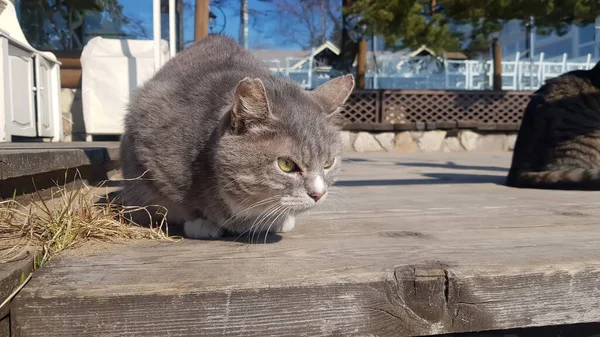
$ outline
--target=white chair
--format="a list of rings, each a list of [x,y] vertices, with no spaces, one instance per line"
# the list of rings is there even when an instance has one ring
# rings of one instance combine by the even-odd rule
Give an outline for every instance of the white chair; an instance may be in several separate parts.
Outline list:
[[[29,44],[24,35],[19,24],[14,6],[9,0],[0,0],[0,142],[10,142],[13,136],[48,138],[55,142],[62,140],[62,119],[59,100],[60,94],[60,63],[52,53],[38,51]]]
[[[130,92],[144,83],[155,74],[154,43],[150,40],[109,39],[100,37],[94,37],[84,46],[81,57],[82,73],[82,94],[83,114],[87,141],[93,140],[93,136],[110,135],[121,135],[124,130],[123,120],[125,115]],[[168,42],[161,39],[160,60],[162,65],[170,59]]]

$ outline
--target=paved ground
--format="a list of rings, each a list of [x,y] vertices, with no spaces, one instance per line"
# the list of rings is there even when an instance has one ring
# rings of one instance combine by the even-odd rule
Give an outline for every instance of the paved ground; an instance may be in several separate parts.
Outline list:
[[[83,336],[132,334],[141,336],[230,335],[259,336],[389,336],[422,335],[600,321],[600,249],[600,195],[596,192],[520,190],[502,186],[510,161],[510,154],[349,154],[341,182],[331,192],[329,204],[299,219],[296,230],[254,245],[242,242],[185,240],[178,243],[137,243],[71,251],[45,265],[22,291],[10,309],[14,336]]]

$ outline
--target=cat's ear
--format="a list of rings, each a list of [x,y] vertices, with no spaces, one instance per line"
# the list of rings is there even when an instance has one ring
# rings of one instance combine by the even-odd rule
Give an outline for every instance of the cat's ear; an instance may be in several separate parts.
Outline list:
[[[311,91],[311,94],[317,96],[317,98],[324,106],[326,113],[331,116],[336,114],[344,105],[350,94],[351,94],[354,87],[354,79],[352,75],[345,75],[330,80]]]
[[[234,103],[231,115],[231,126],[235,133],[240,133],[250,131],[257,131],[268,124],[274,117],[271,112],[267,95],[263,82],[257,78],[252,79],[247,77],[239,82],[236,88],[234,98]]]

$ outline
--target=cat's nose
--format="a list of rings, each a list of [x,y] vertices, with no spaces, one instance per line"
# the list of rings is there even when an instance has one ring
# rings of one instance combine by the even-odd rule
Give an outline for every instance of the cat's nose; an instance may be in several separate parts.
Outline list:
[[[316,202],[320,199],[321,199],[324,194],[322,193],[308,193],[309,196]]]

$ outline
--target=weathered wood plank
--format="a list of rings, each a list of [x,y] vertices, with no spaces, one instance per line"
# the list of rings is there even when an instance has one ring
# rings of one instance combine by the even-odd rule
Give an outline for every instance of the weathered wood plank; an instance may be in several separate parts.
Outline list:
[[[371,155],[349,158],[340,188],[331,189],[330,205],[298,220],[297,228],[284,236],[271,238],[268,244],[251,244],[227,241],[185,241],[178,243],[137,243],[129,245],[109,245],[69,252],[43,267],[11,305],[13,336],[210,336],[219,335],[270,336],[404,336],[515,328],[600,321],[600,225],[600,197],[597,192],[516,190],[500,186],[510,160],[508,155],[458,154],[419,154],[407,156]]]
[[[302,287],[285,287],[205,292],[188,287],[178,290],[153,291],[117,296],[119,289],[106,289],[110,294],[93,293],[89,296],[40,298],[17,303],[13,320],[14,336],[116,336],[124,334],[142,336],[209,336],[241,333],[245,336],[264,336],[267,330],[271,336],[305,335],[342,336],[408,336],[479,330],[501,329],[596,321],[600,315],[597,280],[600,273],[600,266],[586,267],[580,271],[564,270],[481,276],[464,278],[453,275],[451,271],[423,266],[417,267],[407,274],[404,267],[396,273],[398,283],[388,280],[368,282],[357,284],[347,283]]]
[[[22,255],[10,262],[0,263],[0,304],[9,298],[19,287],[24,280],[30,275],[33,270],[33,255],[28,251],[24,251]],[[11,337],[10,326],[10,304],[6,303],[0,310],[0,337]]]
[[[21,284],[21,282],[29,276],[33,270],[33,255],[24,250],[24,254],[10,262],[0,263],[0,304],[6,300]],[[0,318],[7,316],[9,313],[9,305],[6,305],[0,309]]]
[[[10,326],[10,318],[7,316],[1,319],[0,320],[0,337],[11,337]]]

